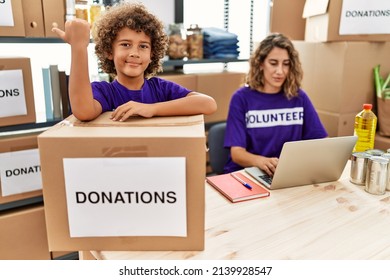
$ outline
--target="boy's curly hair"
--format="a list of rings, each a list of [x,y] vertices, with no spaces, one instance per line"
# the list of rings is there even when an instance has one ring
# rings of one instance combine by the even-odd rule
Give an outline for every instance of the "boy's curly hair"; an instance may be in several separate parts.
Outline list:
[[[95,52],[98,58],[98,63],[101,69],[112,77],[115,77],[117,74],[113,60],[107,59],[112,52],[112,45],[119,31],[126,27],[135,31],[142,30],[151,40],[151,61],[144,73],[145,78],[153,76],[162,71],[162,60],[165,55],[168,45],[168,38],[164,30],[164,25],[155,15],[151,14],[143,4],[137,3],[122,2],[111,7],[102,13],[97,20],[94,25],[92,34],[95,45]]]
[[[260,66],[263,64],[268,55],[275,47],[287,50],[290,61],[290,69],[285,82],[284,81],[283,88],[285,94],[289,99],[298,95],[298,91],[300,87],[303,76],[303,72],[299,58],[299,55],[292,42],[289,38],[282,34],[278,33],[274,33],[268,35],[260,44],[252,55],[249,61],[250,65],[250,69],[246,77],[246,82],[251,88],[256,89],[264,86],[264,76]]]

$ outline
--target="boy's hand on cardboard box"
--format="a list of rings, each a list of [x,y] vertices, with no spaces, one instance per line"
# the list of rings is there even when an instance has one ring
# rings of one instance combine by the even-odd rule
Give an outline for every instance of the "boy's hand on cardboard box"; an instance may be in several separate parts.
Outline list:
[[[155,114],[155,109],[154,111],[155,104],[146,104],[133,101],[129,101],[129,102],[117,107],[113,112],[111,115],[111,119],[115,121],[124,121],[128,119],[129,117],[134,116],[141,116],[147,118],[153,117]]]

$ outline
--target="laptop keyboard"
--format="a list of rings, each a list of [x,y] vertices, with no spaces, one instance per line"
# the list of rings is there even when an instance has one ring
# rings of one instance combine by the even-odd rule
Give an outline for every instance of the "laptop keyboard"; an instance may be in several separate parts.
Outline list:
[[[270,185],[271,185],[272,181],[272,177],[266,174],[264,175],[260,175],[259,177]]]

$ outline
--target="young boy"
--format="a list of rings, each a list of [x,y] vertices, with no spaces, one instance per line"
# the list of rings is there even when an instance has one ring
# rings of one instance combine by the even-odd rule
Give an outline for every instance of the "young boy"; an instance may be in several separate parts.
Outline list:
[[[84,121],[92,120],[103,112],[112,111],[111,117],[113,121],[124,121],[130,117],[136,115],[144,117],[181,115],[210,114],[214,113],[217,108],[215,100],[207,95],[191,91],[175,83],[153,76],[162,71],[161,61],[165,54],[169,40],[164,32],[163,23],[146,9],[142,4],[125,2],[109,8],[100,16],[93,29],[93,40],[95,44],[95,52],[98,58],[101,69],[116,79],[112,82],[90,82],[88,68],[88,57],[87,48],[90,41],[90,25],[86,20],[77,19],[65,22],[65,31],[56,28],[52,29],[60,38],[71,46],[71,63],[69,83],[69,95],[72,111],[75,117]]]

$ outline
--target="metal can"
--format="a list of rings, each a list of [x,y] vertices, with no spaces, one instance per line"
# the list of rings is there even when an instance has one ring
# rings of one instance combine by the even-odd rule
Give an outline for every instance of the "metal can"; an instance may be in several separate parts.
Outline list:
[[[365,189],[368,193],[376,195],[382,195],[386,192],[388,164],[389,159],[379,156],[373,156],[368,159],[367,168],[366,180]]]
[[[351,158],[350,181],[355,184],[361,185],[365,185],[366,181],[367,164],[368,160],[371,156],[365,152],[353,152]]]
[[[380,156],[385,153],[385,151],[378,149],[371,149],[364,151],[372,156]]]
[[[387,170],[387,181],[386,190],[389,191],[390,191],[390,152],[388,152],[383,154],[382,153],[382,157],[389,159],[389,162]]]

